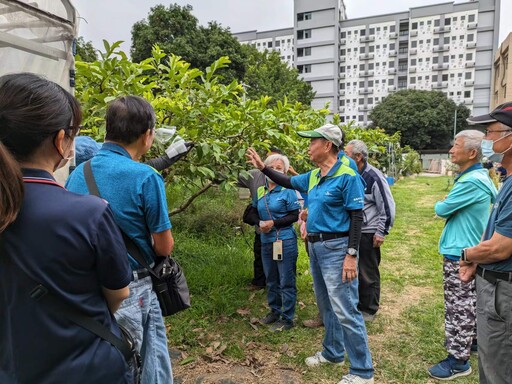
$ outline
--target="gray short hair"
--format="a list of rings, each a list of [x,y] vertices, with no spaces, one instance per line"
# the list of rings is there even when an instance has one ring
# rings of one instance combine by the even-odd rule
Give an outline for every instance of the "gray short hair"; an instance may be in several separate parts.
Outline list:
[[[363,141],[359,140],[352,140],[346,145],[351,145],[352,147],[352,152],[354,155],[357,154],[361,154],[364,161],[367,161],[368,155],[368,150],[367,146]]]
[[[465,150],[469,151],[473,150],[477,150],[478,154],[477,153],[477,158],[479,161],[482,157],[481,148],[481,144],[482,140],[485,135],[483,132],[476,130],[464,130],[455,135],[455,139],[459,138],[459,137],[464,139],[464,146]]]
[[[278,160],[282,161],[284,166],[284,172],[287,173],[290,167],[289,160],[286,156],[279,154],[274,154],[267,157],[264,162],[265,166],[269,166],[273,163]]]

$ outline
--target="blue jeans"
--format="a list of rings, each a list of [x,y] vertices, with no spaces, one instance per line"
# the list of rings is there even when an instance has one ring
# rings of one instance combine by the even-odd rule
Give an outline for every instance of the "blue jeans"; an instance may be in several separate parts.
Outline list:
[[[151,276],[140,279],[136,278],[129,284],[130,294],[115,314],[116,320],[130,332],[134,339],[138,350],[140,351],[142,359],[142,384],[172,384],[173,382],[171,363],[167,345],[166,330],[158,300],[156,295],[152,288]]]
[[[269,306],[274,313],[278,313],[284,321],[292,322],[294,317],[297,293],[296,282],[296,266],[298,254],[297,238],[282,240],[283,254],[283,261],[273,261],[273,243],[262,243],[262,258],[268,292],[267,297]]]
[[[342,282],[343,263],[345,258],[349,238],[345,237],[331,240],[309,243],[309,250],[310,264],[317,304],[325,326],[325,332],[322,355],[326,359],[332,362],[340,362],[344,360],[345,348],[349,356],[351,364],[350,373],[367,379],[373,377],[373,367],[370,353],[365,325],[361,312],[357,309],[358,301],[358,280],[354,279],[350,282]]]

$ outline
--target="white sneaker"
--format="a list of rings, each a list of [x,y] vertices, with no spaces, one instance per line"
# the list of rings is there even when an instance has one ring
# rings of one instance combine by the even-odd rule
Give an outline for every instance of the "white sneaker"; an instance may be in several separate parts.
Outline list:
[[[374,378],[366,379],[355,375],[349,374],[345,376],[344,375],[340,382],[337,383],[339,384],[374,384]]]
[[[306,365],[310,367],[313,367],[318,366],[322,364],[327,364],[342,365],[343,361],[336,363],[330,361],[324,358],[321,352],[317,352],[314,356],[307,357],[305,360]]]

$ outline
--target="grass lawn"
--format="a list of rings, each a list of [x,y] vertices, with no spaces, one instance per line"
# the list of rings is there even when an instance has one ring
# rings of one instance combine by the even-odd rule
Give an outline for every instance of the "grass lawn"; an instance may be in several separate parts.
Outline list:
[[[298,295],[296,322],[298,326],[285,333],[273,334],[255,321],[267,313],[265,292],[251,292],[245,289],[252,275],[252,229],[245,227],[245,235],[235,228],[223,230],[223,234],[205,237],[200,240],[188,231],[179,231],[180,217],[173,221],[175,226],[176,256],[185,269],[192,294],[193,308],[167,319],[171,349],[183,351],[180,362],[174,364],[175,375],[185,382],[200,373],[213,372],[221,367],[245,367],[252,375],[253,380],[240,382],[277,383],[284,382],[272,369],[294,373],[299,379],[289,382],[320,383],[336,383],[348,370],[347,366],[310,369],[304,363],[304,358],[320,350],[324,329],[307,329],[301,326],[303,320],[313,318],[317,314],[307,256],[302,246],[299,256],[297,281]],[[368,325],[369,341],[375,367],[375,383],[430,383],[426,368],[447,356],[444,347],[442,276],[442,259],[437,250],[438,240],[445,221],[434,217],[433,204],[447,194],[450,180],[446,177],[416,177],[399,181],[391,188],[398,208],[395,225],[384,244],[381,268],[382,284],[381,309],[375,321]],[[472,357],[473,374],[457,381],[463,383],[478,383],[477,361]],[[227,203],[226,210],[241,209],[241,202],[232,201]],[[211,209],[226,202],[209,200]],[[213,218],[208,225],[216,225]]]

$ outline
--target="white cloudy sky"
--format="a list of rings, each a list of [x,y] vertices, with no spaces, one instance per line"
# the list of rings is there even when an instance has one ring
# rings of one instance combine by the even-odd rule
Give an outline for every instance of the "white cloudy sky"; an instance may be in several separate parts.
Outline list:
[[[123,49],[128,53],[131,43],[131,28],[134,23],[143,19],[148,15],[151,7],[160,4],[167,6],[172,3],[183,5],[189,4],[193,6],[193,13],[203,25],[209,21],[214,20],[236,32],[251,30],[266,30],[293,27],[293,0],[164,0],[72,0],[80,15],[83,19],[80,24],[80,34],[88,41],[92,41],[97,48],[103,48],[102,39],[112,42],[119,40],[124,40]],[[448,2],[444,0],[345,0],[348,18],[355,18],[381,14],[406,11],[411,7]],[[512,30],[512,0],[501,0],[500,43]],[[469,1],[456,0],[456,3]]]

